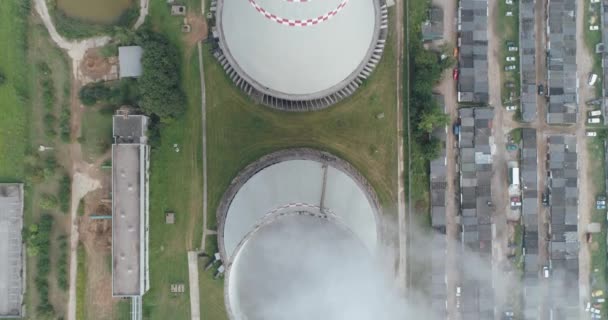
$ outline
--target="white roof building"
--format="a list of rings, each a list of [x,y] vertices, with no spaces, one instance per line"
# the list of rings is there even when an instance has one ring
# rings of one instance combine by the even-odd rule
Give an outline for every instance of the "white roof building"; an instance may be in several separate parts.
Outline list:
[[[142,62],[141,61],[143,53],[143,49],[139,46],[124,46],[118,48],[119,52],[119,78],[136,77],[140,77],[143,72]]]

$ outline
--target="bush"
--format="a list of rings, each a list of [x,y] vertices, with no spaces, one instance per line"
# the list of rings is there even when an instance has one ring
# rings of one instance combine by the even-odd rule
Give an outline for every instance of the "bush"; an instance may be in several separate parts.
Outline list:
[[[169,118],[176,117],[182,114],[185,108],[185,97],[180,84],[180,63],[178,51],[165,37],[161,35],[148,30],[138,33],[136,42],[144,48],[142,59],[143,73],[139,80],[140,106],[145,113],[150,114],[155,114],[162,118]]]
[[[34,281],[39,298],[39,302],[36,309],[38,314],[44,317],[50,317],[54,314],[54,310],[49,300],[49,290],[48,277],[50,270],[50,238],[53,222],[53,217],[48,214],[43,214],[38,224],[34,224],[23,230],[23,236],[26,240],[29,256],[36,256],[36,273]]]
[[[6,80],[6,79],[5,75],[1,72],[0,73],[0,86],[4,84]]]
[[[82,87],[79,93],[79,97],[81,101],[84,105],[91,106],[96,104],[102,101],[107,101],[111,98],[112,94],[112,90],[106,86],[103,82],[95,82],[86,85]]]
[[[60,209],[64,214],[68,213],[70,208],[71,192],[71,180],[68,174],[64,174],[59,183],[59,205]]]
[[[42,195],[42,196],[39,204],[42,209],[49,210],[55,210],[58,206],[59,202],[56,196],[48,194],[47,194]]]
[[[69,285],[68,272],[69,268],[68,255],[69,252],[68,247],[68,241],[67,236],[63,235],[58,238],[59,244],[59,256],[57,262],[57,283],[60,288],[64,291],[68,289]]]

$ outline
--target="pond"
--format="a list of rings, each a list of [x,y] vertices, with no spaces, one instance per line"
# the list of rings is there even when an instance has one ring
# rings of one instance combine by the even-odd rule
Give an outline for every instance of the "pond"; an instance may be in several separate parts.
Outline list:
[[[122,14],[133,5],[133,0],[57,0],[57,8],[70,17],[89,22],[104,24],[110,24],[117,21]]]

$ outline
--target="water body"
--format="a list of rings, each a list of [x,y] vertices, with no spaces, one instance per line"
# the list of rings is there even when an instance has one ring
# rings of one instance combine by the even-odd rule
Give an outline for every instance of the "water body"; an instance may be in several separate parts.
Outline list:
[[[133,0],[57,0],[57,8],[69,17],[90,22],[102,24],[110,24],[117,21],[120,16],[129,8],[133,5]]]

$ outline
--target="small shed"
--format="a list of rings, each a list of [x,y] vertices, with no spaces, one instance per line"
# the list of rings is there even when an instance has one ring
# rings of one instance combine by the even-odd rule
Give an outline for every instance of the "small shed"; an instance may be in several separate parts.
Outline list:
[[[123,47],[119,47],[119,78],[125,78],[134,77],[136,78],[141,76],[143,72],[143,69],[141,61],[143,52],[143,49],[139,46],[125,46]]]
[[[174,224],[175,222],[175,213],[171,212],[166,213],[165,221],[166,219],[166,224]]]
[[[186,15],[186,6],[180,5],[172,5],[171,8],[171,15],[178,16],[182,16]]]

